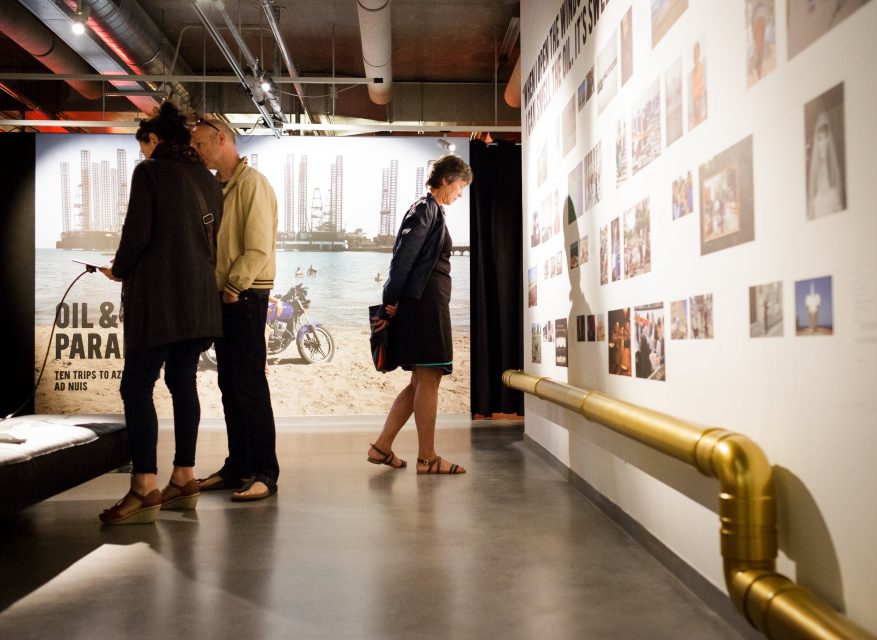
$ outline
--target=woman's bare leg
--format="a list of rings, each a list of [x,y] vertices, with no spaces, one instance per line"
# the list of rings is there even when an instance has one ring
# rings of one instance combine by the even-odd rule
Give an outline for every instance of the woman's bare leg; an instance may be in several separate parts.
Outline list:
[[[383,457],[382,451],[388,454],[392,452],[392,446],[395,438],[414,412],[414,400],[416,392],[417,382],[416,373],[413,371],[408,385],[402,389],[395,399],[389,411],[380,435],[369,450],[369,456],[377,460]],[[401,462],[397,459],[392,466],[401,466]]]
[[[435,433],[438,399],[438,391],[443,375],[442,369],[438,367],[415,367],[415,374],[417,378],[413,404],[413,408],[418,436],[418,460],[417,467],[418,471],[427,471],[428,465],[420,462],[420,460],[432,461],[437,455],[435,448]],[[452,463],[442,459],[438,472],[444,472],[450,470]],[[466,470],[460,467],[458,472],[462,474]]]

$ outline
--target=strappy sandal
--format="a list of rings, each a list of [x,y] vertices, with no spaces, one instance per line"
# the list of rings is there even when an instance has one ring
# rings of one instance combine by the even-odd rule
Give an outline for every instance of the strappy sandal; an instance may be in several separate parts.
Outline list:
[[[176,483],[171,479],[168,484],[161,492],[162,501],[161,506],[161,510],[194,510],[197,504],[200,492],[198,480],[194,479],[190,480],[184,485],[180,485]]]
[[[368,462],[379,465],[383,464],[395,469],[403,468],[407,467],[407,462],[398,457],[392,452],[386,453],[371,443],[371,448],[378,452],[383,457],[379,459],[368,456],[367,457]],[[400,464],[393,464],[397,459]]]
[[[161,493],[156,489],[144,496],[132,489],[114,505],[99,514],[100,521],[107,525],[140,524],[149,524],[155,522],[156,518],[161,507]],[[129,494],[137,500],[138,504],[131,506],[128,511],[123,511],[122,506]]]
[[[437,456],[431,460],[417,458],[418,463],[427,466],[426,470],[417,469],[417,474],[422,475],[432,474],[449,475],[453,475],[466,473],[466,469],[457,464],[451,463],[449,468],[446,470],[441,470],[441,464],[442,458]]]

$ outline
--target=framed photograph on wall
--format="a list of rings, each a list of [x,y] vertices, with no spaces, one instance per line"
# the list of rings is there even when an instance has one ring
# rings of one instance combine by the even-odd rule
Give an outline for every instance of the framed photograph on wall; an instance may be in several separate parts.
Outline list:
[[[664,321],[663,302],[635,307],[633,324],[635,332],[634,341],[634,370],[637,378],[666,381]]]
[[[564,203],[565,213],[564,218],[567,224],[573,223],[583,212],[583,175],[582,177],[583,165],[580,161],[573,170],[568,174],[567,189],[567,196]]]
[[[688,339],[688,299],[684,299],[670,302],[670,312],[671,332],[670,336],[672,340]]]
[[[649,198],[645,198],[623,214],[624,230],[624,272],[626,278],[631,278],[651,271],[650,248],[650,221]]]
[[[783,337],[783,287],[781,281],[749,287],[749,303],[750,337]]]
[[[689,301],[689,309],[690,335],[692,339],[714,339],[713,318],[713,298],[712,294],[705,294],[691,297]]]
[[[833,335],[833,319],[832,276],[826,276],[795,282],[795,298],[796,336],[826,336]]]
[[[606,332],[605,317],[603,313],[596,314],[596,341],[601,342],[606,341]]]
[[[806,153],[807,219],[811,220],[841,211],[846,209],[846,177],[844,111],[844,84],[840,83],[807,103],[804,108]]]
[[[701,256],[754,240],[754,212],[752,148],[752,137],[749,136],[713,157],[699,168],[700,198]]]
[[[806,0],[787,0],[787,7],[788,58],[791,59],[822,36],[866,4],[870,0]]]
[[[531,323],[531,361],[535,364],[541,363],[542,330],[539,323]]]
[[[602,164],[601,145],[599,141],[588,153],[584,160],[584,167],[585,183],[584,187],[585,195],[585,209],[589,210],[598,204],[602,198]]]
[[[618,121],[616,129],[616,140],[615,144],[616,156],[616,187],[627,180],[629,172],[628,147],[628,126],[626,118],[622,117]]]
[[[655,48],[670,29],[682,15],[688,7],[688,0],[651,0],[651,24],[652,48]]]
[[[661,119],[660,82],[656,79],[634,107],[631,118],[631,141],[632,169],[634,176],[661,154]]]
[[[538,298],[537,293],[537,289],[538,267],[534,266],[528,269],[528,307],[531,308],[537,306]]]
[[[555,363],[557,366],[568,367],[568,343],[567,318],[560,318],[555,320]]]
[[[572,96],[562,112],[562,156],[564,157],[576,146],[576,97]]]
[[[609,263],[610,259],[609,246],[609,224],[600,227],[600,249],[599,253],[600,265],[600,285],[606,285],[609,281]]]
[[[701,123],[706,120],[708,114],[706,54],[703,37],[693,43],[691,50],[690,67],[688,73],[688,130],[693,129]]]
[[[591,314],[587,316],[586,322],[587,338],[588,342],[596,342],[596,319],[595,315]]]
[[[630,336],[630,307],[608,311],[609,334],[608,338],[609,356],[608,369],[610,374],[626,376],[632,376],[631,367]]]
[[[619,30],[620,30],[621,66],[620,72],[621,84],[622,88],[630,78],[633,72],[633,37],[632,6],[622,17]]]
[[[598,114],[602,112],[615,96],[618,89],[618,66],[617,33],[613,32],[609,40],[604,46],[597,59],[597,90]]]
[[[582,315],[576,315],[576,330],[577,342],[586,342],[586,317],[583,313]]]
[[[746,26],[747,86],[752,86],[776,67],[776,35],[775,0],[746,0],[745,12]]]
[[[619,218],[615,218],[610,222],[611,246],[611,278],[613,282],[619,281],[622,277],[621,235],[620,230],[621,226]]]
[[[688,171],[686,175],[678,177],[672,184],[672,209],[673,221],[693,212],[693,207],[694,189],[692,172]]]
[[[667,148],[683,135],[683,108],[682,75],[682,58],[680,57],[669,65],[664,74],[665,114],[665,130]]]

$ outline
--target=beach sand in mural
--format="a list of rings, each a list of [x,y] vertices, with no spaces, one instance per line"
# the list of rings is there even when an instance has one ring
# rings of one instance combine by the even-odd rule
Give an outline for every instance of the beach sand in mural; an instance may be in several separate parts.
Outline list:
[[[274,413],[277,418],[313,415],[372,415],[386,413],[396,395],[408,382],[411,375],[401,369],[385,374],[375,371],[371,359],[368,328],[332,330],[336,349],[333,361],[325,364],[306,364],[293,345],[278,357],[269,359],[268,376]],[[114,358],[54,359],[54,350],[50,355],[35,398],[36,413],[78,414],[95,413],[124,413],[119,391],[122,361]],[[470,351],[468,334],[454,334],[454,374],[444,377],[439,395],[438,413],[469,413],[470,395]],[[215,369],[206,365],[198,371],[198,385],[203,418],[221,418],[223,414]],[[170,396],[161,378],[156,385],[154,397],[159,418],[172,417]],[[35,377],[39,372],[50,331],[50,327],[37,327]]]

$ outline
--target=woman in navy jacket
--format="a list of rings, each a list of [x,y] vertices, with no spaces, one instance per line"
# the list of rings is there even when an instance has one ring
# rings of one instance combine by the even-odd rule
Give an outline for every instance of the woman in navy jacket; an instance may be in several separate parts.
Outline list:
[[[388,330],[391,357],[405,370],[412,372],[410,382],[394,400],[380,435],[371,446],[367,458],[369,462],[403,468],[407,464],[392,453],[392,443],[404,424],[414,414],[418,438],[417,474],[464,474],[465,469],[438,456],[435,450],[435,424],[438,402],[438,391],[442,376],[451,373],[453,353],[449,304],[451,292],[450,261],[452,242],[447,230],[444,207],[456,201],[472,180],[471,168],[458,156],[447,154],[433,163],[427,183],[428,194],[415,202],[404,216],[394,244],[388,279],[384,285],[382,309],[374,321],[374,331]]]

